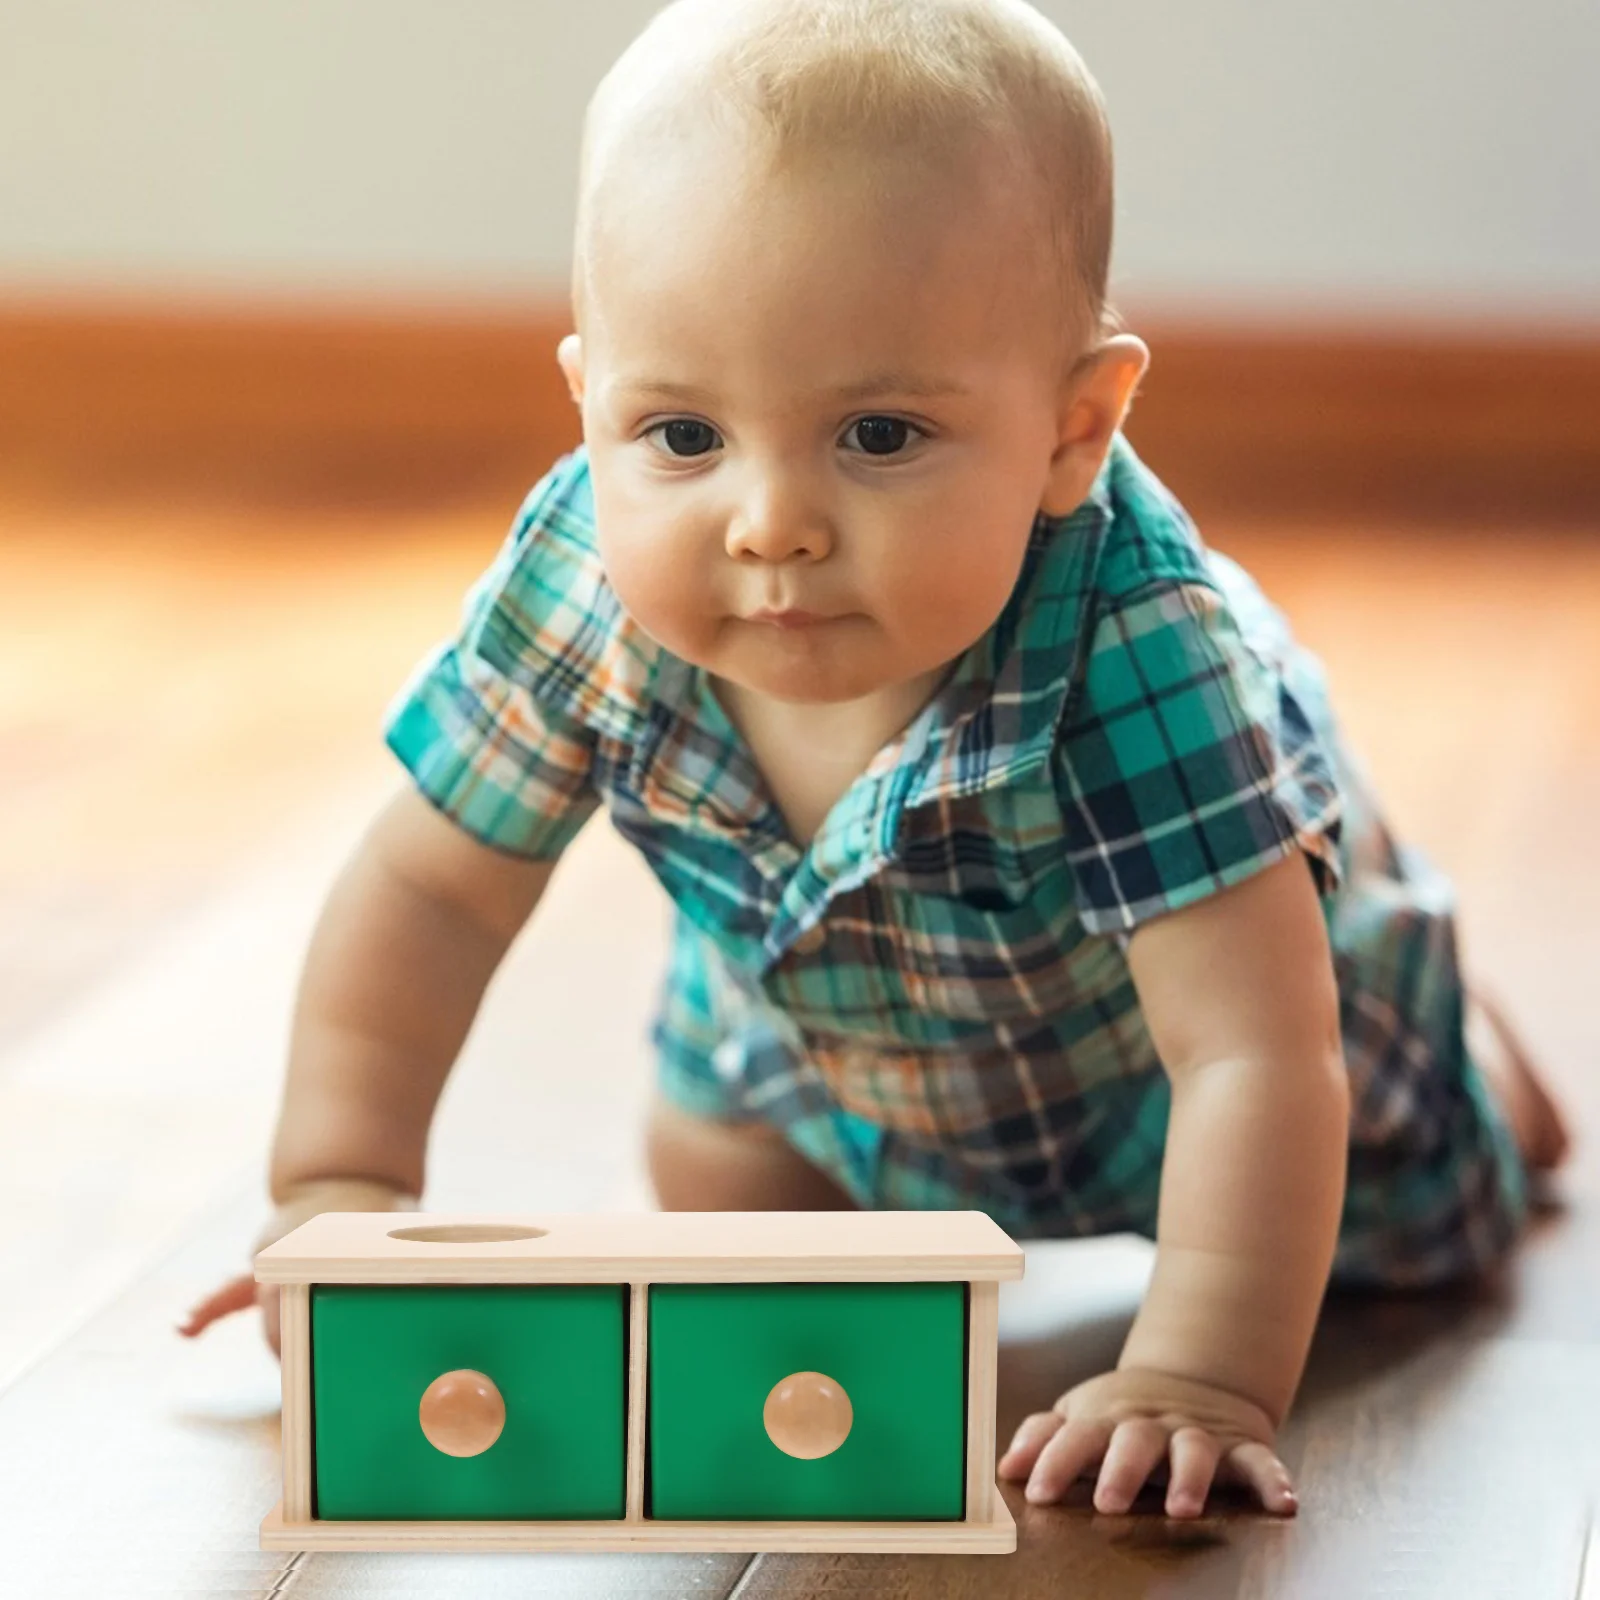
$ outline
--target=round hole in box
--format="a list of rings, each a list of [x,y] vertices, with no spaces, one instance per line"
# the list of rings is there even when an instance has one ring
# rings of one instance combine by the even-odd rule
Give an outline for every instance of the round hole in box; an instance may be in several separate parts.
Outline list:
[[[388,1237],[400,1240],[433,1244],[501,1243],[528,1240],[544,1237],[548,1231],[542,1228],[504,1224],[442,1224],[390,1230]]]

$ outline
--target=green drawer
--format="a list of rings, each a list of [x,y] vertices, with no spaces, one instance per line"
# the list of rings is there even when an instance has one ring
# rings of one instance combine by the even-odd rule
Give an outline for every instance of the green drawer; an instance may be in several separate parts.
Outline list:
[[[666,1519],[958,1520],[964,1513],[966,1284],[933,1283],[657,1285],[649,1291],[649,1516]],[[779,1450],[767,1433],[763,1410],[772,1387],[793,1372],[822,1372],[844,1388],[853,1412],[848,1435],[830,1455],[803,1460]]]
[[[623,1516],[625,1487],[626,1288],[614,1285],[416,1286],[314,1286],[310,1295],[316,1516],[323,1519],[603,1519]],[[437,1450],[422,1432],[418,1410],[423,1391],[442,1373],[464,1368],[485,1372],[503,1394],[506,1416],[499,1438],[479,1455],[458,1458]]]

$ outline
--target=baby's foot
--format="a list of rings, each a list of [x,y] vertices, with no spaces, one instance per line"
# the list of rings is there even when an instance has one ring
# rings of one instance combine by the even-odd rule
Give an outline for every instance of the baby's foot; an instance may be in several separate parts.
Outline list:
[[[1537,1074],[1528,1055],[1499,1007],[1476,991],[1468,996],[1466,1028],[1471,1050],[1503,1109],[1527,1166],[1536,1173],[1553,1170],[1565,1160],[1570,1148],[1570,1134],[1563,1114]]]

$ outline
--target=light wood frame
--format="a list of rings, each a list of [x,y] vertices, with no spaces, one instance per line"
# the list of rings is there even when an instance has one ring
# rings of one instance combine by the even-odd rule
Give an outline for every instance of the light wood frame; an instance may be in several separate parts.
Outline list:
[[[998,1284],[1023,1275],[1024,1253],[991,1219],[979,1212],[826,1212],[455,1215],[383,1212],[321,1214],[256,1256],[257,1281],[280,1286],[283,1401],[283,1499],[260,1524],[261,1548],[286,1550],[551,1551],[608,1550],[1005,1553],[1016,1549],[1015,1523],[994,1481]],[[645,1447],[649,1286],[669,1282],[886,1282],[958,1280],[967,1284],[965,1517],[960,1521],[681,1521],[645,1516]],[[319,1283],[582,1283],[626,1283],[629,1297],[625,1515],[618,1521],[323,1521],[312,1517],[312,1459],[310,1286]],[[433,1240],[394,1237],[421,1231]],[[531,1237],[492,1237],[518,1231]]]

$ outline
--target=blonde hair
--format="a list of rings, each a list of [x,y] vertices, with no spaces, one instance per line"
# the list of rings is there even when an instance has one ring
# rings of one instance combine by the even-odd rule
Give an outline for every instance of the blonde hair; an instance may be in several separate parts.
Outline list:
[[[1078,352],[1118,326],[1106,298],[1112,230],[1112,161],[1110,133],[1100,90],[1065,35],[1024,0],[673,0],[654,17],[609,72],[592,98],[584,128],[573,294],[581,325],[585,249],[602,174],[624,139],[644,131],[655,137],[710,119],[728,118],[742,136],[758,135],[761,151],[779,169],[819,151],[912,149],[934,161],[984,138],[999,141],[1038,196],[1044,267],[1053,277],[1064,339]]]

